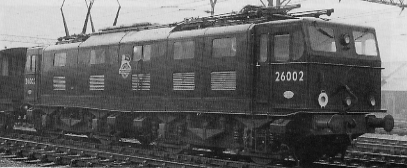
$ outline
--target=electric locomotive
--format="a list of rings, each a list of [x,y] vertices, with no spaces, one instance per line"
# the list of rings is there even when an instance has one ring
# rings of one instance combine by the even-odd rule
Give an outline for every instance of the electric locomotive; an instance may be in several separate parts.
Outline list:
[[[105,28],[82,41],[63,41],[58,44],[38,49],[27,55],[27,67],[32,67],[26,73],[24,97],[27,102],[24,108],[31,127],[40,132],[81,134],[108,143],[114,143],[125,138],[134,138],[142,144],[172,148],[176,151],[199,149],[203,148],[210,152],[221,153],[226,152],[253,159],[253,161],[267,163],[274,159],[282,159],[290,155],[304,162],[313,161],[323,155],[332,156],[345,151],[351,140],[367,132],[374,132],[375,128],[383,128],[387,131],[392,131],[393,117],[377,118],[369,113],[386,111],[380,108],[380,86],[381,62],[374,28],[330,22],[301,16],[329,14],[331,10],[312,12],[302,15],[287,14],[287,9],[249,7],[240,12],[203,18],[197,18],[170,25],[159,25],[147,23]]]

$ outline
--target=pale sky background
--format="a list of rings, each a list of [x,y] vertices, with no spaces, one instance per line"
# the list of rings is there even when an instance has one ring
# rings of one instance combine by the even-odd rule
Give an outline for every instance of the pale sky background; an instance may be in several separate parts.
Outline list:
[[[319,0],[292,0],[289,4],[302,4],[301,8],[294,11],[304,11],[314,9],[325,9],[332,8],[336,11],[329,17],[332,21],[346,23],[375,27],[377,33],[381,56],[384,62],[388,62],[407,61],[407,10],[401,12],[401,8],[387,5],[371,3],[357,0]],[[63,23],[60,8],[63,0],[0,0],[0,40],[4,39],[4,34],[10,38],[10,35],[27,36],[42,38],[56,39],[65,35]],[[170,23],[180,21],[186,18],[210,15],[204,11],[210,10],[210,5],[209,0],[119,0],[122,8],[121,9],[117,25],[137,23],[137,22]],[[70,34],[76,34],[81,33],[87,10],[85,0],[66,0],[63,8]],[[118,5],[116,0],[95,0],[92,10],[92,17],[96,30],[112,25],[117,11]],[[215,14],[238,11],[244,6],[248,4],[257,5],[261,5],[260,0],[218,0],[215,9]],[[35,44],[0,41],[0,50],[6,46],[10,48],[22,46],[35,46]],[[86,32],[91,32],[90,23]],[[266,4],[267,0],[263,0]]]

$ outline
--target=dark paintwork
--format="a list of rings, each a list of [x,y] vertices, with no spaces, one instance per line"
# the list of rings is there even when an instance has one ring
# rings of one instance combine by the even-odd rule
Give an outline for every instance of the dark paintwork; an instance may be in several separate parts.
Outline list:
[[[0,73],[0,107],[1,107],[0,111],[5,110],[11,110],[2,108],[10,107],[13,103],[17,105],[21,102],[23,98],[24,76],[24,70],[26,59],[27,48],[11,48],[9,49],[0,50],[0,57],[7,58],[8,70],[8,75],[4,76]],[[0,64],[4,64],[1,61]]]
[[[302,30],[306,45],[308,35],[305,27],[313,24],[314,20],[305,19],[276,21],[258,24],[218,27],[169,33],[170,28],[155,29],[137,32],[100,33],[92,35],[86,42],[52,46],[44,49],[41,92],[39,105],[82,107],[96,109],[127,111],[186,111],[238,113],[253,113],[308,111],[339,111],[343,110],[342,100],[344,96],[342,92],[334,93],[341,86],[340,82],[344,81],[359,98],[358,104],[349,111],[368,111],[379,110],[380,104],[380,87],[378,83],[380,72],[380,56],[369,58],[361,56],[355,59],[354,48],[344,51],[338,50],[334,57],[328,53],[312,51],[309,47],[305,47],[304,54],[300,59],[282,63],[274,61],[261,63],[255,68],[256,62],[253,55],[257,41],[255,36],[262,32],[275,33],[288,32],[296,30]],[[123,78],[118,72],[122,55],[127,54],[132,55],[132,46],[139,45],[162,43],[167,45],[165,57],[153,57],[148,61],[131,62],[132,71],[128,78]],[[230,71],[237,71],[237,89],[233,91],[211,91],[210,86],[210,73],[214,71]],[[210,57],[212,40],[220,37],[236,37],[238,47],[235,57],[214,58]],[[195,72],[195,91],[172,91],[172,74],[176,72]],[[195,42],[195,57],[191,59],[173,60],[173,42],[190,39]],[[151,91],[131,91],[131,73],[151,73]],[[273,82],[275,75],[275,71],[300,71],[304,72],[304,82]],[[89,54],[85,54],[91,49],[105,49],[107,58],[105,64],[89,65]],[[89,75],[105,75],[105,91],[89,91]],[[66,67],[52,67],[53,53],[68,51]],[[52,91],[52,77],[59,75],[66,76],[66,91]],[[332,27],[340,34],[355,29],[364,30],[369,28],[357,28],[353,26],[338,24],[332,26],[330,22],[314,21],[321,25]],[[328,106],[324,109],[320,108],[317,101],[318,95],[324,89],[330,97]],[[368,106],[367,93],[374,93],[379,104],[375,108]],[[293,99],[287,99],[282,96],[285,91],[291,91],[295,93]],[[375,32],[370,27],[368,31]]]

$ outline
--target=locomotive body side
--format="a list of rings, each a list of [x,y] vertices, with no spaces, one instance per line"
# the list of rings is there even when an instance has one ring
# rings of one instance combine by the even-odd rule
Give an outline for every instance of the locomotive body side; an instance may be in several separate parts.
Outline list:
[[[250,91],[247,87],[249,80],[250,67],[247,63],[250,58],[246,55],[248,35],[247,30],[250,26],[245,25],[240,28],[212,28],[186,32],[169,33],[171,29],[161,30],[167,32],[154,38],[154,29],[148,37],[149,31],[94,35],[81,44],[65,44],[73,47],[62,47],[68,49],[61,49],[57,46],[47,48],[44,52],[44,70],[41,75],[45,83],[42,89],[41,104],[45,106],[55,106],[104,110],[138,112],[148,111],[155,112],[171,111],[224,112],[249,113]],[[212,57],[212,43],[213,39],[232,39],[234,44],[240,47],[234,49],[234,56]],[[56,54],[67,51],[66,65],[60,66],[50,65],[55,63],[54,58]],[[194,44],[193,53],[180,53],[181,48],[173,49],[189,42]],[[60,76],[65,78],[65,85],[60,89],[56,88],[57,84],[55,78]],[[219,78],[227,76],[228,80],[224,86],[213,78]],[[143,57],[148,53],[148,58],[138,58],[136,49],[141,50]],[[91,63],[97,57],[101,57],[103,63]],[[123,40],[115,42],[104,36]],[[127,64],[129,69],[124,69]],[[185,54],[180,56],[176,54]]]

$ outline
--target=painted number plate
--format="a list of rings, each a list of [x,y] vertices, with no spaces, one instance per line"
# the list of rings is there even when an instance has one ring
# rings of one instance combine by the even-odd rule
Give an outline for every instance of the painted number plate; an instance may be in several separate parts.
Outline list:
[[[275,81],[278,82],[283,82],[288,81],[286,82],[292,81],[296,82],[297,81],[301,82],[304,81],[304,72],[302,71],[281,71],[283,72],[278,71],[276,72],[275,73],[276,76]]]
[[[25,84],[28,85],[35,85],[35,78],[25,78]]]

